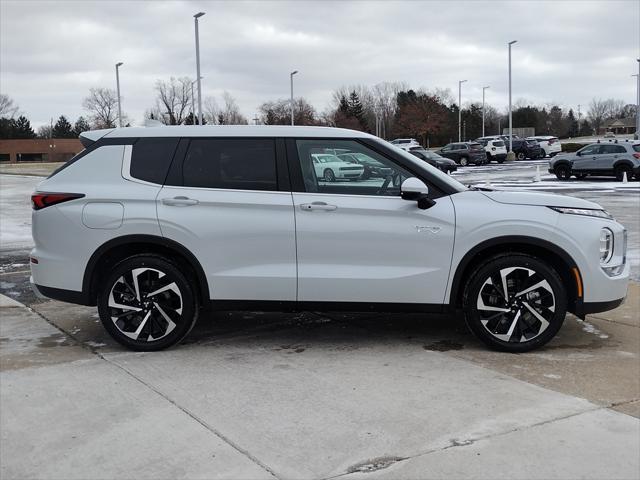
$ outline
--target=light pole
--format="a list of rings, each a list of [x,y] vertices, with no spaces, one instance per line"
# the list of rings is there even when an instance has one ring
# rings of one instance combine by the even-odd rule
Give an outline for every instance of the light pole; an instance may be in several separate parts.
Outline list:
[[[482,88],[483,99],[482,102],[482,135],[484,138],[485,134],[485,93],[486,89],[490,88],[490,86],[486,86]]]
[[[120,89],[119,74],[119,67],[123,65],[123,62],[119,62],[115,65],[116,71],[117,95],[118,105],[118,123],[120,128],[122,128],[122,122],[121,101]]]
[[[460,142],[462,141],[461,124],[461,112],[462,108],[461,103],[461,87],[462,83],[467,82],[467,80],[460,80],[459,83],[459,104],[458,102],[459,108],[458,123],[459,137],[458,141]]]
[[[293,82],[293,76],[299,72],[296,70],[290,73],[290,98],[291,120],[291,124],[293,127],[294,123],[294,103]]]
[[[511,61],[511,55],[512,45],[516,43],[517,39],[508,43],[508,71],[509,101],[509,148],[508,159],[513,160],[514,158],[512,146],[513,135],[512,130],[512,84]]]
[[[200,12],[194,15],[195,29],[195,36],[196,58],[197,80],[198,106],[198,116],[199,124],[202,125],[203,124],[202,111],[201,81],[200,68],[199,38],[198,19],[206,13]]]
[[[637,93],[636,114],[636,130],[634,138],[636,139],[640,139],[640,58],[637,59],[638,65],[638,74],[636,75],[637,79]]]
[[[195,106],[194,101],[195,103],[194,90],[194,84],[198,82],[198,80],[195,80],[191,82],[191,99],[192,109],[193,123],[196,124],[198,119],[197,119],[196,115]],[[199,77],[202,78],[204,77]]]

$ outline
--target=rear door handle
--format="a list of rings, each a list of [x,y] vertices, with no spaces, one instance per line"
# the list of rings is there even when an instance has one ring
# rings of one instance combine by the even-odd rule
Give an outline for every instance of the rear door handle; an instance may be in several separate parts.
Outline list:
[[[339,208],[335,205],[331,205],[324,202],[313,202],[311,203],[301,204],[300,207],[302,210],[306,210],[310,211],[310,210],[333,211]]]
[[[172,198],[162,198],[162,204],[170,206],[191,206],[196,205],[200,202],[195,199],[191,199],[187,197],[183,196],[177,196]]]

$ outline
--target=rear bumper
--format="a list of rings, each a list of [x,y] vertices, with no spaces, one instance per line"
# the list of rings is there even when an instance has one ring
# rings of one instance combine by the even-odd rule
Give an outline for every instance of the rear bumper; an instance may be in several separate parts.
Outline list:
[[[32,277],[30,280],[32,290],[38,298],[46,298],[74,304],[87,305],[95,305],[95,302],[91,302],[88,295],[81,291],[77,291],[61,289],[34,284]]]

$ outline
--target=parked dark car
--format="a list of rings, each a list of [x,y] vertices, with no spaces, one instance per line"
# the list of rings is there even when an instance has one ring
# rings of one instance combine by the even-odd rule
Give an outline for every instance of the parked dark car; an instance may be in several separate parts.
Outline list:
[[[453,160],[444,157],[434,152],[426,150],[422,148],[414,148],[409,150],[409,154],[410,153],[415,156],[446,173],[452,172],[457,170],[457,164]]]
[[[435,152],[442,156],[450,159],[463,166],[471,164],[481,165],[487,163],[487,158],[484,148],[480,143],[474,142],[461,142],[457,143],[451,143]]]
[[[519,139],[513,138],[513,151],[515,155],[517,160],[534,159],[542,158],[543,156],[541,148],[538,142],[534,140]],[[509,141],[508,138],[505,142],[508,151],[509,145]]]
[[[385,178],[392,173],[391,169],[386,167],[381,163],[374,159],[362,153],[343,153],[336,155],[342,160],[349,163],[354,163],[362,165],[364,167],[364,171],[361,177],[364,180],[372,178]]]

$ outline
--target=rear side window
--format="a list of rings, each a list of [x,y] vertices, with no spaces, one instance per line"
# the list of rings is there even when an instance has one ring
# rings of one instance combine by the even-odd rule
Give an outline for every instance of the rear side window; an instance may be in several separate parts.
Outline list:
[[[275,144],[274,139],[243,139],[195,139],[191,141],[183,162],[182,174],[183,186],[207,188],[277,191],[277,178]]]
[[[603,154],[611,154],[626,153],[626,150],[624,146],[618,145],[601,145],[601,148],[600,153]]]
[[[130,170],[130,175],[134,178],[157,184],[163,184],[165,179],[178,143],[178,138],[140,138],[133,146]]]
[[[634,146],[633,144],[633,148],[636,152],[640,152],[640,144],[635,144]]]

